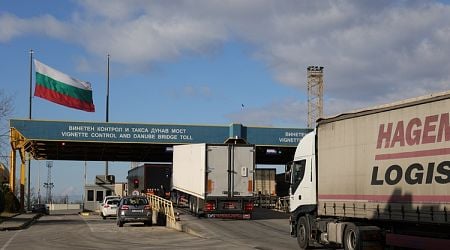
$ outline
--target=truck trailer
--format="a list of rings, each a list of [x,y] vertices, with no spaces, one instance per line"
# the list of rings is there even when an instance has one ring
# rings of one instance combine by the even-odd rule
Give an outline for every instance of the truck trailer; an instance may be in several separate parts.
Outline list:
[[[137,193],[141,194],[142,193],[152,194],[160,196],[164,198],[169,198],[170,196],[171,185],[172,175],[172,165],[163,163],[146,163],[142,165],[128,170],[128,190],[129,194]]]
[[[255,169],[255,191],[256,195],[261,196],[276,196],[276,168],[259,168]]]
[[[276,190],[276,168],[256,168],[254,176],[255,180],[254,179],[255,193],[255,205],[259,207],[271,208],[275,207],[277,201]]]
[[[307,135],[300,141],[296,150],[293,162],[287,165],[287,176],[290,180],[290,217],[291,235],[296,238],[301,249],[319,244],[323,246],[350,249],[380,249],[387,246],[392,248],[399,247],[415,249],[450,249],[450,118],[450,91],[448,91],[357,111],[318,120],[314,131]]]
[[[225,218],[250,219],[252,214],[253,207],[255,157],[254,145],[228,144],[201,144],[176,145],[173,149],[173,185],[172,200],[178,205],[186,205],[192,213],[198,216]]]

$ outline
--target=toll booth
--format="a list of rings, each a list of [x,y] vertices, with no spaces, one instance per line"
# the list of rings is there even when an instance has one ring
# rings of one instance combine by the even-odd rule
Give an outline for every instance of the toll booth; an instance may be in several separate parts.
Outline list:
[[[114,185],[112,184],[104,185],[100,186],[100,185],[93,184],[91,185],[86,185],[85,188],[85,193],[84,210],[87,211],[91,211],[95,212],[99,210],[99,206],[102,202],[105,196],[114,195],[115,195],[114,190]]]
[[[96,176],[94,184],[85,185],[84,190],[84,211],[88,211],[97,212],[99,211],[99,207],[103,200],[105,196],[116,195],[122,197],[127,195],[127,183],[115,183],[115,179],[113,175],[106,176],[102,175],[100,176]]]

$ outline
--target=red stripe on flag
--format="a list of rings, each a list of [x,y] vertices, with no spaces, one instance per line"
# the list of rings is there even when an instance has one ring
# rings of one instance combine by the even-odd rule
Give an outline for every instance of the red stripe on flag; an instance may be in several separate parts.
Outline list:
[[[35,88],[35,92],[34,95],[48,100],[61,105],[90,112],[95,112],[95,107],[93,103],[90,103],[84,102],[80,100],[60,93],[44,87],[44,86],[37,84]]]

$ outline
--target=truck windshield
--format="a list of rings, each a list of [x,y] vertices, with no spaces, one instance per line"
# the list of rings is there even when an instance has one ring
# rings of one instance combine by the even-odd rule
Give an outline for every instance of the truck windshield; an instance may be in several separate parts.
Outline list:
[[[303,179],[304,177],[306,164],[306,160],[302,160],[298,161],[294,161],[291,168],[292,178],[292,182],[291,190],[292,188],[292,193],[295,193],[296,190]]]

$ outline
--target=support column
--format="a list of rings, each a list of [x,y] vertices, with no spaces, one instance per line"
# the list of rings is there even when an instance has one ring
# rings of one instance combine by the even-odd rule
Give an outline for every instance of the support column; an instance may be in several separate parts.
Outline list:
[[[25,151],[23,147],[20,150],[21,165],[20,176],[20,209],[21,211],[25,211],[24,201],[25,199],[25,159]]]
[[[29,152],[27,155],[27,162],[28,167],[27,174],[27,207],[27,211],[31,211],[31,193],[30,189],[31,177],[31,155]]]
[[[15,183],[16,185],[15,179],[16,173],[15,175],[16,169],[16,160],[15,162],[16,157],[16,153],[14,149],[12,149],[10,153],[10,174],[9,181],[10,189],[12,193],[15,193]]]

